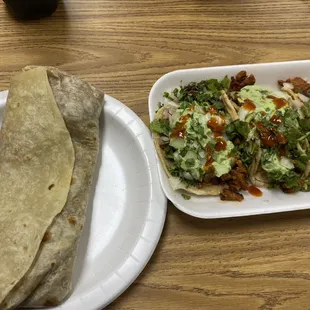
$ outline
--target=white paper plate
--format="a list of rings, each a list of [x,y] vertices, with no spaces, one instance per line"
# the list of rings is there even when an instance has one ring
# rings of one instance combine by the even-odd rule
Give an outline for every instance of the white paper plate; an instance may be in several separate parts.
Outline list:
[[[148,262],[159,240],[165,219],[167,201],[160,187],[151,137],[149,131],[142,121],[131,110],[115,99],[106,95],[101,130],[101,139],[102,145],[97,167],[97,174],[94,181],[94,193],[89,206],[85,228],[79,248],[78,257],[73,276],[74,286],[74,291],[71,297],[63,305],[52,309],[63,310],[89,310],[102,309],[122,293],[136,278]],[[7,92],[0,92],[0,121],[2,118]]]
[[[263,189],[263,196],[258,198],[245,193],[245,198],[243,202],[227,202],[221,201],[219,197],[202,197],[194,196],[189,200],[184,200],[179,191],[173,191],[168,183],[168,179],[158,160],[157,161],[160,179],[163,189],[168,199],[172,201],[174,205],[182,211],[190,215],[201,218],[218,218],[242,216],[280,212],[304,209],[310,208],[309,193],[285,194],[280,191]],[[172,89],[181,85],[185,85],[192,81],[198,81],[209,78],[222,78],[226,75],[231,76],[237,74],[240,70],[245,70],[249,73],[253,73],[256,78],[257,84],[274,89],[278,89],[277,82],[280,79],[284,79],[297,76],[310,78],[310,61],[301,61],[278,63],[271,63],[247,65],[227,66],[184,70],[180,70],[168,73],[159,79],[152,88],[149,97],[149,110],[150,120],[154,119],[155,112],[158,108],[158,103],[163,100],[163,92]]]

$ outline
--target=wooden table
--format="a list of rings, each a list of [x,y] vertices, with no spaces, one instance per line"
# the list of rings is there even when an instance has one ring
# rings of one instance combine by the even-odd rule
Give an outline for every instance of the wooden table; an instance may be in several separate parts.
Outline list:
[[[34,22],[16,22],[7,14],[4,5],[0,3],[0,89],[8,89],[10,75],[29,64],[57,66],[90,81],[129,106],[147,123],[147,97],[152,84],[163,74],[174,69],[235,64],[303,59],[310,58],[310,1],[304,0],[283,1],[271,0],[122,0],[65,0],[52,18]],[[276,309],[310,309],[309,299],[310,295],[310,211],[232,219],[214,220],[200,220],[186,216],[169,204],[166,223],[161,240],[153,257],[143,273],[127,291],[107,309],[219,309],[271,310]]]

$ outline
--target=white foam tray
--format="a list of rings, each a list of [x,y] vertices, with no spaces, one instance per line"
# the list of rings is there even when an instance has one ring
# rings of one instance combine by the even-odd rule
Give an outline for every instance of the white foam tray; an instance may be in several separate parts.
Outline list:
[[[179,191],[173,191],[168,183],[168,179],[157,157],[157,164],[162,187],[168,199],[180,210],[190,215],[201,218],[219,218],[243,216],[298,210],[310,208],[309,193],[285,194],[278,190],[272,190],[262,189],[263,193],[263,197],[254,197],[245,192],[245,198],[243,202],[227,202],[221,201],[219,197],[202,197],[194,196],[189,200],[184,200]],[[230,76],[234,75],[243,70],[253,74],[256,78],[257,84],[274,89],[278,89],[277,80],[297,76],[310,78],[310,61],[306,60],[304,61],[242,65],[191,69],[174,71],[162,76],[153,86],[150,92],[149,99],[149,110],[150,120],[154,119],[155,112],[158,108],[158,102],[163,100],[163,92],[172,89],[181,85],[185,85],[192,81],[199,81],[204,79],[213,78],[221,79],[226,75]]]

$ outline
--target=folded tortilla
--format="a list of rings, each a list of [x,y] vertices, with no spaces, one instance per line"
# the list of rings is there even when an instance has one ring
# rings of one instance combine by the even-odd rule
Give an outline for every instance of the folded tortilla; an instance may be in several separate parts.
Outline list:
[[[216,185],[209,183],[204,183],[202,187],[188,186],[177,177],[172,176],[169,169],[172,164],[172,162],[166,158],[163,150],[160,145],[160,137],[157,133],[153,133],[153,139],[154,143],[159,159],[166,174],[167,174],[168,180],[173,190],[181,189],[185,191],[196,195],[215,196],[220,195],[221,191],[222,191],[223,187],[222,185]],[[165,107],[161,107],[155,114],[155,119],[165,119]]]
[[[59,305],[70,295],[72,284],[71,277],[76,255],[78,244],[84,223],[95,164],[99,150],[99,119],[102,109],[104,93],[76,77],[69,75],[54,68],[46,68],[49,82],[56,102],[71,137],[75,153],[75,160],[71,184],[65,206],[56,217],[46,232],[36,257],[31,267],[19,282],[9,293],[0,307],[1,310],[13,308],[17,306],[24,308],[30,308]],[[26,72],[31,72],[34,67],[28,67]]]
[[[4,115],[0,138],[0,242],[0,304],[5,305],[4,299],[28,271],[36,256],[41,242],[47,229],[55,218],[62,210],[66,202],[71,182],[74,163],[74,150],[70,136],[56,103],[47,77],[46,70],[41,67],[30,71],[21,73],[12,78],[10,89]]]

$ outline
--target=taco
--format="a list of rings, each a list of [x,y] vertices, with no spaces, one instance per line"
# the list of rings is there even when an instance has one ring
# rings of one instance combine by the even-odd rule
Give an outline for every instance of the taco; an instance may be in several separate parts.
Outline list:
[[[154,132],[153,137],[154,143],[158,156],[167,175],[171,187],[175,190],[181,189],[193,194],[200,195],[219,195],[223,187],[222,185],[215,185],[209,182],[205,182],[201,184],[196,183],[193,178],[189,178],[188,174],[186,180],[186,174],[183,179],[178,176],[172,174],[175,167],[174,163],[167,155],[166,157],[165,148],[167,145],[165,137],[158,133]],[[169,121],[166,115],[169,115],[169,111],[166,107],[162,107],[156,114],[155,119],[153,126],[157,124],[164,124]]]

